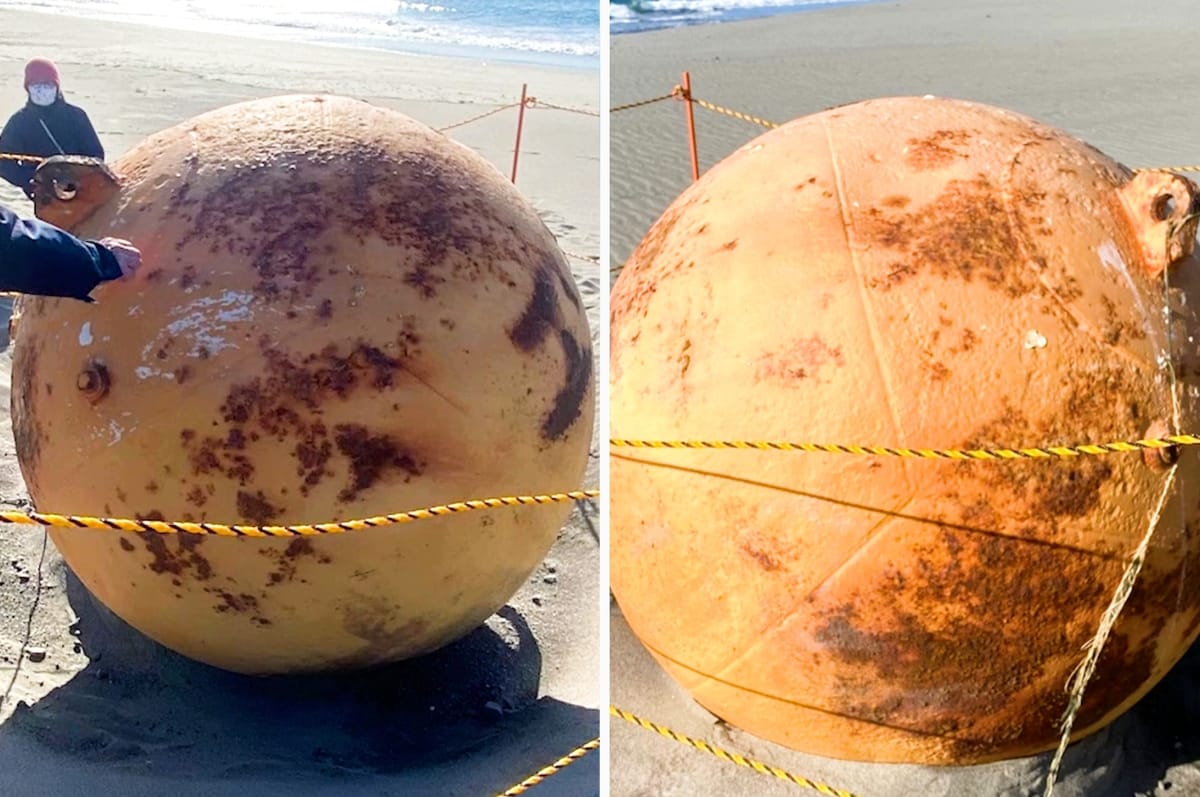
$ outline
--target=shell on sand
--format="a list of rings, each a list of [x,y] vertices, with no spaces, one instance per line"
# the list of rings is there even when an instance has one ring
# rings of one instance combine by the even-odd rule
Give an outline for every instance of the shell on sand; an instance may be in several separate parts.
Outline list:
[[[613,437],[636,439],[780,440],[931,448],[1020,447],[1136,439],[1173,430],[1194,431],[1200,418],[1195,301],[1200,263],[1193,254],[1195,186],[1174,174],[1132,173],[1086,144],[1016,113],[933,97],[870,100],[795,120],[743,146],[679,196],[645,237],[616,282],[611,301],[611,420]],[[1076,739],[1112,721],[1162,678],[1200,631],[1200,545],[1196,543],[1198,453],[1186,448],[1172,471],[1152,453],[994,463],[750,451],[660,451],[615,448],[611,473],[612,588],[633,631],[667,670],[704,706],[733,725],[796,749],[853,760],[964,764],[1026,755],[1055,746],[1067,697],[1065,684],[1097,626],[1168,477],[1174,482],[1139,581],[1108,643],[1076,724]],[[1171,284],[1172,326],[1163,313],[1165,271]]]
[[[595,399],[590,336],[577,288],[554,238],[515,188],[479,155],[401,114],[345,98],[294,95],[223,107],[150,137],[111,166],[111,178],[93,164],[52,160],[38,170],[37,214],[91,239],[110,235],[135,241],[144,256],[136,277],[100,286],[95,304],[25,296],[14,352],[13,416],[22,472],[39,509],[59,513],[258,524],[316,523],[372,516],[466,499],[576,488],[586,465]],[[260,539],[53,530],[53,540],[85,585],[116,614],[166,646],[216,666],[252,674],[366,666],[418,655],[460,638],[507,601],[549,549],[570,508],[564,504],[485,511],[336,536]]]

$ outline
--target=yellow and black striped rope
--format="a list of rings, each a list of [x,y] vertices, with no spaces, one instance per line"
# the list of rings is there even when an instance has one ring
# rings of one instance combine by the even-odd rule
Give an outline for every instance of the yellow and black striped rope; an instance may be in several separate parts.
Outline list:
[[[1180,166],[1143,167],[1133,169],[1136,172],[1157,171],[1180,172],[1200,172],[1200,165],[1184,165]]]
[[[104,518],[86,516],[0,511],[0,522],[29,525],[131,532],[155,532],[161,534],[185,534],[259,538],[326,535],[344,533],[407,523],[449,515],[494,508],[562,503],[598,497],[601,491],[593,489],[560,493],[476,499],[362,519],[307,525],[257,526],[134,519]]]
[[[751,769],[761,774],[768,775],[804,788],[814,790],[828,797],[855,797],[852,793],[817,782],[753,759],[749,759],[737,753],[732,753],[700,739],[693,738],[619,708],[610,705],[610,713],[630,723],[734,764]]]
[[[585,756],[590,752],[599,748],[601,741],[597,738],[577,748],[548,766],[540,770],[524,780],[501,793],[496,797],[514,797],[521,794]]]
[[[747,114],[717,105],[707,101],[695,98],[692,98],[692,102],[701,107],[713,112],[724,115],[757,125],[769,129],[778,128],[778,124],[765,119]]]
[[[1151,449],[1169,449],[1178,446],[1200,445],[1200,436],[1188,435],[1176,435],[1159,438],[1092,444],[1030,448],[954,449],[916,449],[912,448],[769,441],[662,440],[610,439],[610,446],[617,447],[660,449],[744,449],[805,452],[812,453],[833,453],[927,459],[980,460],[1047,459],[1130,452]]]

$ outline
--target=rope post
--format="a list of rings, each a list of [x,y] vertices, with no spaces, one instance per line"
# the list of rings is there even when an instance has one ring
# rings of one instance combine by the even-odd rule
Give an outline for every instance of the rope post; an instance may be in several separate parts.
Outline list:
[[[694,119],[694,111],[692,101],[690,73],[685,70],[682,74],[682,97],[685,104],[685,109],[688,132],[693,182],[697,181],[700,175],[699,170],[696,135]]]
[[[526,106],[527,88],[527,84],[523,84],[521,94],[516,132],[511,177],[511,181],[515,184],[516,180],[520,143]]]

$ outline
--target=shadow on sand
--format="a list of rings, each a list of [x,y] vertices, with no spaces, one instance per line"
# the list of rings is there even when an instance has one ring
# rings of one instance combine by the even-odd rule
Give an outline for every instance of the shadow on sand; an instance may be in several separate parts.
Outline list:
[[[189,660],[157,644],[105,609],[68,570],[67,597],[79,619],[71,630],[91,662],[68,682],[30,707],[22,704],[0,729],[0,769],[23,767],[22,782],[40,795],[38,768],[27,761],[30,741],[47,752],[48,768],[56,758],[126,772],[132,777],[236,781],[280,777],[280,794],[295,794],[283,781],[322,782],[319,794],[365,779],[373,785],[373,794],[485,795],[501,791],[598,735],[598,711],[538,696],[542,664],[540,650],[522,614],[507,606],[462,640],[424,657],[367,671],[323,676],[254,677],[237,675]],[[597,794],[598,763],[592,761],[561,777],[569,792],[547,787],[543,794]]]

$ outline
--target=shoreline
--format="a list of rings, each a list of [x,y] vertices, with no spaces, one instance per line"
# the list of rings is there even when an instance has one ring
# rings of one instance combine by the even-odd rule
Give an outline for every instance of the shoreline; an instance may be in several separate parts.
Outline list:
[[[72,20],[83,23],[105,23],[179,33],[224,36],[261,42],[290,44],[387,53],[404,57],[460,60],[472,63],[499,63],[508,65],[561,70],[569,72],[599,72],[600,55],[559,54],[532,50],[444,45],[433,43],[426,44],[400,39],[396,39],[396,46],[375,45],[365,42],[338,42],[305,37],[300,31],[320,32],[315,29],[295,28],[277,28],[267,25],[199,21],[195,24],[172,24],[166,19],[139,20],[93,13],[73,13],[68,11],[28,7],[0,6],[0,13],[34,14],[50,18]],[[294,35],[287,35],[284,31],[294,31]]]
[[[684,21],[620,31],[610,30],[611,37],[625,37],[633,35],[686,28],[704,27],[757,20],[783,18],[795,15],[830,10],[838,7],[862,5],[885,2],[885,0],[823,0],[819,2],[799,4],[792,6],[762,7],[733,10],[729,15],[719,19],[699,19],[695,21]]]

